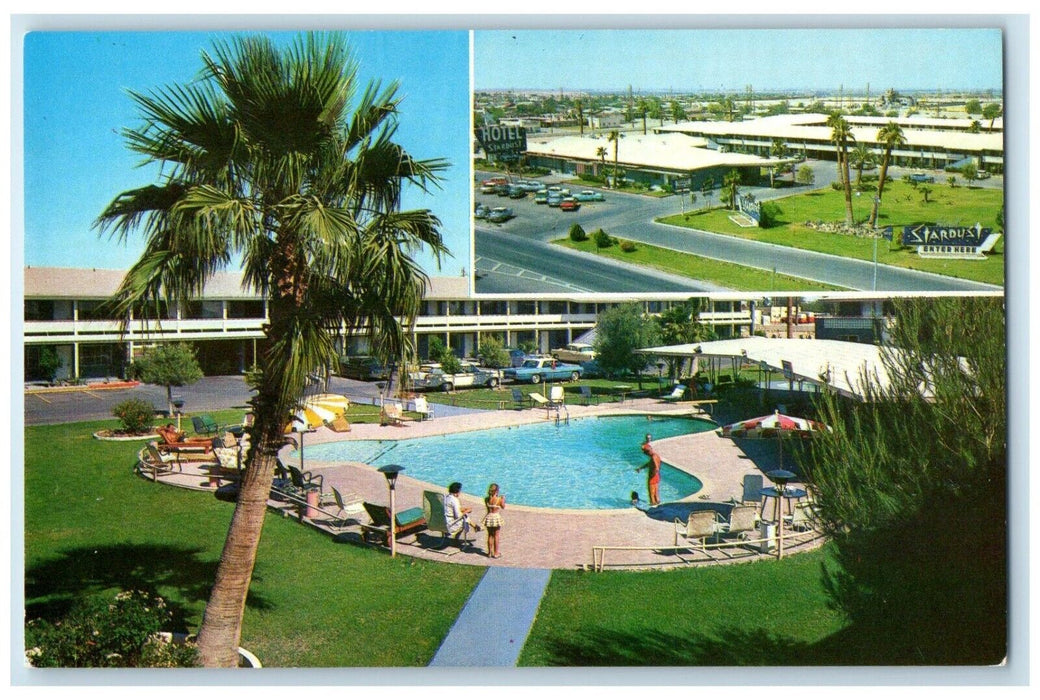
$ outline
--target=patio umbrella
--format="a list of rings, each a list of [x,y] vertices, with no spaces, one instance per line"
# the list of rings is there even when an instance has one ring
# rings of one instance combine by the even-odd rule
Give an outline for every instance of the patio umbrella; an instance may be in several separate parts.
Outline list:
[[[292,417],[289,429],[300,433],[299,447],[300,451],[300,468],[303,472],[304,464],[304,434],[329,422],[344,414],[349,407],[349,399],[345,396],[334,394],[318,394],[310,397],[303,401]]]
[[[777,439],[780,460],[779,467],[783,468],[782,455],[782,440],[789,437],[810,438],[820,432],[830,432],[830,427],[822,423],[804,418],[788,416],[777,411],[773,414],[749,419],[724,426],[720,430],[720,436],[731,438],[764,439]]]

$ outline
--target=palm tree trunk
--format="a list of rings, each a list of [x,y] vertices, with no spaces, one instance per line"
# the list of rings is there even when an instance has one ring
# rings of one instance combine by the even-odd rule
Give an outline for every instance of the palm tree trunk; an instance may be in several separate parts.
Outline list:
[[[854,220],[852,205],[851,180],[847,153],[845,143],[842,143],[840,162],[840,168],[842,172],[844,185],[845,211],[845,222],[847,226],[853,226]]]
[[[891,148],[886,148],[883,158],[880,171],[877,192],[873,204],[869,224],[872,228],[877,226],[877,222],[879,213],[879,205],[887,176],[887,171],[890,162]]]

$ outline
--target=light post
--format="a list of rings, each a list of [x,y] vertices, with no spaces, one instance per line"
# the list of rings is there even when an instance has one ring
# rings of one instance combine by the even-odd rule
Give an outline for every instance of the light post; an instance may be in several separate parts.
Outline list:
[[[396,519],[395,487],[398,474],[405,469],[399,465],[393,464],[378,468],[378,471],[384,474],[387,480],[389,490],[390,516],[389,531],[388,536],[391,552],[391,557],[396,557],[396,535],[395,531]]]
[[[783,510],[782,501],[785,495],[785,488],[787,483],[796,476],[794,473],[783,469],[769,471],[766,475],[776,486],[777,497],[775,509],[775,513],[777,516],[777,535],[778,559],[782,558],[783,554]]]

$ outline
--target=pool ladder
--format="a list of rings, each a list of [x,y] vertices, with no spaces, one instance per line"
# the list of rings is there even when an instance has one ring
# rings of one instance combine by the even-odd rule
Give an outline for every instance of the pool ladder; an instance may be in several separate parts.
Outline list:
[[[562,424],[569,425],[569,412],[565,404],[562,404],[556,407],[555,425],[558,426]],[[563,416],[561,420],[561,407],[562,408]]]

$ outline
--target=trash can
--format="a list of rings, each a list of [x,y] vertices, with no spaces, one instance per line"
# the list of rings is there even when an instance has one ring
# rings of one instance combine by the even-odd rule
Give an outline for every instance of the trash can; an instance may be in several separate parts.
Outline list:
[[[316,488],[309,488],[306,492],[306,506],[301,506],[301,515],[309,519],[316,519],[319,515],[318,509],[320,501],[320,491]]]
[[[761,553],[770,553],[776,546],[776,524],[769,521],[761,521],[759,525],[759,549]]]

